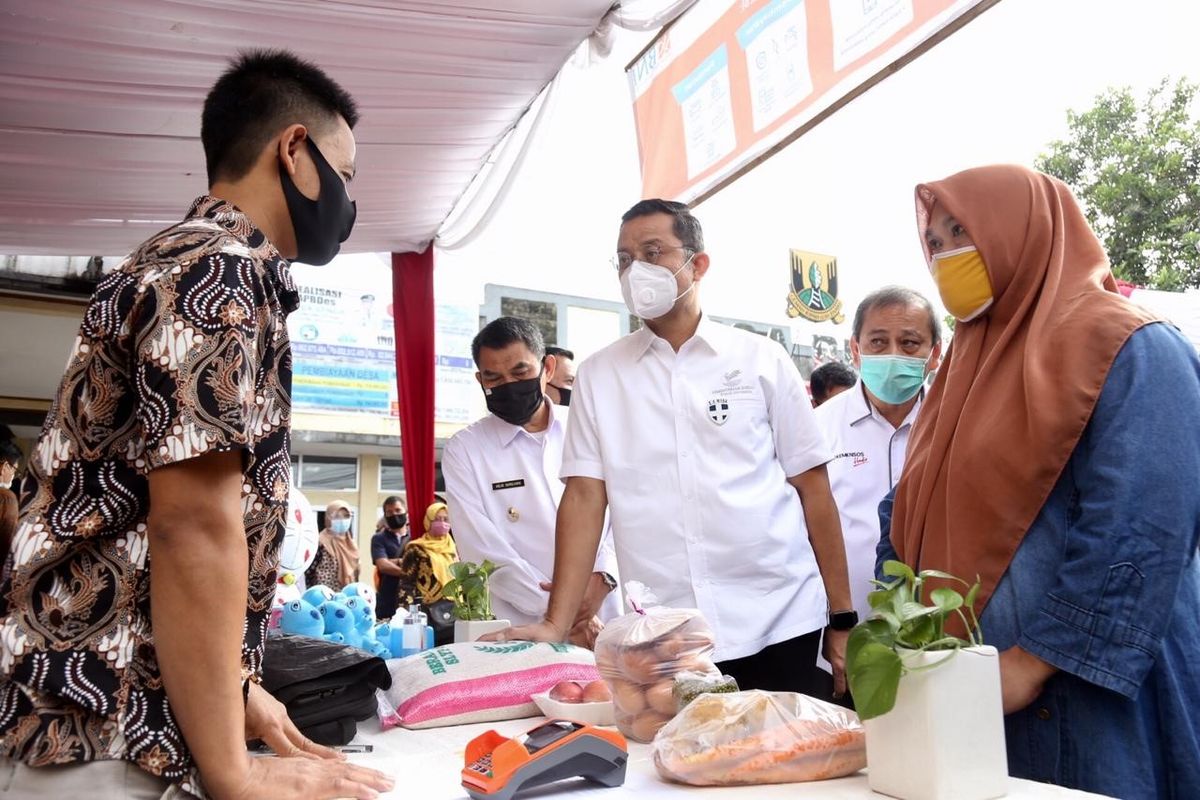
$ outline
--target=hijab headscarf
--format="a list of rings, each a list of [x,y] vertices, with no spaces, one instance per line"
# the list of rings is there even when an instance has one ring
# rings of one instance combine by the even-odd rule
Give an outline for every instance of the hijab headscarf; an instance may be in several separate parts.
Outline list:
[[[953,341],[912,432],[905,469],[895,495],[891,540],[902,562],[921,569],[940,569],[967,580],[982,579],[977,611],[983,610],[1025,535],[1042,508],[1083,433],[1116,356],[1133,332],[1157,318],[1120,296],[1105,253],[1067,186],[1055,178],[1017,166],[993,166],[968,170],[916,189],[918,227],[923,237],[934,201],[966,229],[987,266],[995,303],[981,318],[957,325]]]
[[[441,511],[449,511],[445,503],[435,502],[428,507],[424,519],[424,535],[411,541],[408,546],[420,549],[428,555],[432,571],[442,587],[454,577],[450,572],[450,565],[459,561],[454,539],[450,535],[438,536],[429,535],[429,531],[436,515]]]
[[[319,535],[319,545],[337,560],[339,579],[343,587],[357,580],[357,572],[359,565],[359,552],[353,536],[349,534],[334,534],[330,527],[335,513],[342,510],[351,511],[350,506],[342,500],[336,500],[328,504],[325,517],[326,525]]]

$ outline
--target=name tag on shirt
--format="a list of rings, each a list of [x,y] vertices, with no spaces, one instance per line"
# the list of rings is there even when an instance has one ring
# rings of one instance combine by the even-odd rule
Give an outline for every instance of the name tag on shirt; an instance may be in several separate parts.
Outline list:
[[[517,479],[513,480],[503,481],[491,483],[493,491],[497,491],[507,489],[524,487],[525,483],[524,479]]]

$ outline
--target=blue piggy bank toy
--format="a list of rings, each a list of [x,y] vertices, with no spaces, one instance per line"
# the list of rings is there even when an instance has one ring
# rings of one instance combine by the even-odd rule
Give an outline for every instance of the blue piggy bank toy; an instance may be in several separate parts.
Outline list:
[[[327,639],[333,634],[339,634],[345,644],[357,647],[361,645],[362,638],[355,626],[355,620],[353,612],[343,603],[335,599],[330,599],[321,604],[319,611],[324,620],[324,634]]]
[[[336,595],[329,587],[322,585],[316,585],[309,588],[303,593],[302,598],[315,607],[319,609],[324,602],[334,599]]]
[[[362,597],[342,596],[336,599],[348,607],[354,618],[354,627],[359,634],[365,637],[373,637],[373,630],[376,621],[372,610]]]
[[[374,616],[377,603],[377,591],[367,583],[359,582],[346,585],[342,590],[340,594],[345,597],[355,597],[360,598],[365,601],[370,610],[372,618]]]
[[[283,608],[280,624],[281,628],[285,633],[319,638],[323,635],[325,627],[324,619],[319,612],[312,604],[301,598],[287,603]]]

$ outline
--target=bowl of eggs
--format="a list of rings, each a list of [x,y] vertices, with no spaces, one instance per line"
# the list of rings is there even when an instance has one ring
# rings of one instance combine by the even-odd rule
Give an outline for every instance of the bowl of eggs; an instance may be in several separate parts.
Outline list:
[[[564,681],[557,684],[548,691],[532,695],[532,700],[546,717],[566,719],[588,725],[611,726],[615,721],[613,699],[608,686],[604,679],[584,683],[573,681]]]

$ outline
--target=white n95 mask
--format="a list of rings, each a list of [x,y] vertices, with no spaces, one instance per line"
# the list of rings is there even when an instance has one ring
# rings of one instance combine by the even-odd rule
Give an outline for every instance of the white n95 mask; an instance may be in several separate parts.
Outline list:
[[[675,277],[691,263],[694,253],[679,269],[672,273],[667,268],[641,261],[634,261],[621,273],[620,278],[624,300],[631,313],[644,320],[653,320],[663,316],[670,312],[677,301],[694,288],[694,282],[682,293],[676,294],[677,287]]]

